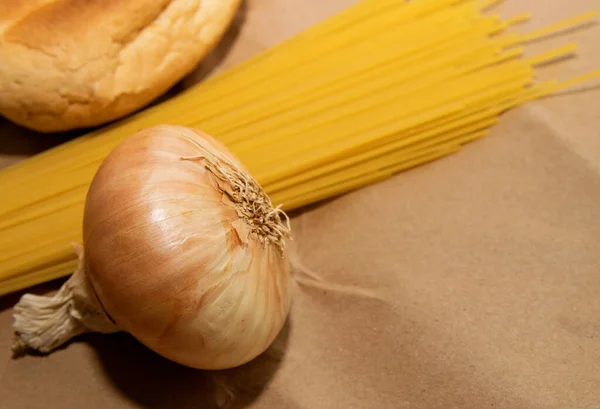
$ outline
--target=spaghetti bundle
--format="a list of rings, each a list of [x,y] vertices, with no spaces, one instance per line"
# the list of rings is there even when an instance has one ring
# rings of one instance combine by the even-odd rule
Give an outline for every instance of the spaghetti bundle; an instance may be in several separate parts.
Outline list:
[[[533,82],[536,66],[573,53],[577,46],[569,44],[530,58],[523,58],[523,43],[593,19],[597,15],[592,12],[523,36],[510,30],[511,26],[527,19],[527,13],[505,20],[485,12],[495,1],[455,0],[365,0],[234,68],[213,77],[170,100],[117,123],[64,144],[0,172],[0,185],[7,194],[0,205],[0,295],[72,273],[77,261],[70,243],[80,242],[83,207],[88,186],[101,161],[122,140],[139,129],[158,124],[179,124],[200,129],[223,141],[246,166],[276,204],[290,210],[356,189],[404,170],[456,152],[465,144],[484,136],[506,110],[600,75],[600,70],[565,81]]]

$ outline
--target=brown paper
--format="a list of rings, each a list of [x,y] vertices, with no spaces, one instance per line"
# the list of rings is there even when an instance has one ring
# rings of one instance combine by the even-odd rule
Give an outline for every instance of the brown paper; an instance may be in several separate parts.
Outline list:
[[[234,370],[207,372],[180,367],[153,354],[127,335],[89,335],[49,356],[10,359],[12,309],[18,294],[0,298],[0,407],[9,409],[56,408],[122,409],[129,408],[259,408],[296,409],[363,408],[367,409],[428,408],[600,409],[600,114],[600,87],[592,85],[519,108],[505,116],[488,137],[467,147],[463,152],[313,208],[295,216],[293,222],[299,259],[314,279],[299,271],[290,320],[270,350],[252,362]],[[353,2],[344,0],[255,0],[247,3],[241,28],[236,28],[207,64],[232,65]],[[534,51],[575,40],[582,45],[579,57],[556,66],[544,67],[540,75],[565,78],[600,67],[600,26],[530,45]],[[501,10],[508,15],[530,10],[536,19],[523,28],[527,30],[598,6],[594,0],[511,1]],[[44,148],[33,135],[6,124],[1,137],[5,163]],[[38,293],[57,288],[58,282],[35,288]],[[206,65],[187,81],[195,82],[207,72]]]

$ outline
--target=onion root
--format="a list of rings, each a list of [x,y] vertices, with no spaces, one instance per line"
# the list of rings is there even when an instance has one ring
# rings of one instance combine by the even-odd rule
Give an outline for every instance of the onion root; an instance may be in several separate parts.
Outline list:
[[[31,350],[45,354],[49,353],[65,344],[73,338],[79,335],[90,332],[111,333],[120,331],[104,311],[85,275],[83,250],[81,246],[74,244],[75,250],[79,257],[79,265],[73,274],[53,296],[40,296],[32,294],[25,294],[15,306],[14,323],[14,333],[12,351],[15,356],[22,355]]]

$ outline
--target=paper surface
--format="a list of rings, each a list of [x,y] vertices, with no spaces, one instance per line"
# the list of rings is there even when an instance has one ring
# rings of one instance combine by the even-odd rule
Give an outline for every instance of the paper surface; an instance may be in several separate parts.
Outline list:
[[[275,408],[280,409],[379,408],[435,408],[588,409],[600,407],[600,86],[597,82],[586,89],[557,96],[519,108],[506,115],[489,136],[467,147],[463,152],[313,208],[293,218],[293,229],[303,266],[322,278],[321,284],[307,285],[302,274],[294,289],[294,303],[288,324],[270,350],[248,365],[229,371],[205,372],[180,367],[153,354],[126,335],[87,336],[47,357],[27,357],[15,360],[10,357],[12,310],[16,295],[0,298],[0,407],[9,409],[54,408],[122,409],[129,408]],[[207,64],[228,67],[354,2],[343,0],[255,0],[247,3],[238,29],[234,28],[220,49],[185,84],[190,84],[205,75]],[[574,41],[581,44],[579,58],[542,69],[542,76],[558,75],[562,79],[600,68],[600,26],[596,26],[531,46],[533,50]],[[533,28],[599,6],[594,0],[508,1],[502,12],[509,15],[531,10],[535,19],[523,29]],[[62,137],[38,137],[9,124],[2,124],[0,148],[3,166],[60,141]],[[36,293],[57,288],[59,282],[38,287]]]

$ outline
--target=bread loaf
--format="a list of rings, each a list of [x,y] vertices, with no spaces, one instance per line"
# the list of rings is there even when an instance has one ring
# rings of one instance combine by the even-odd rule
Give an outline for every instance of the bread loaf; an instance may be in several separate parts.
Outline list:
[[[52,132],[99,125],[123,116],[147,104],[164,92],[192,70],[220,39],[234,17],[241,0],[2,0],[0,4],[0,114],[21,125],[42,132]]]

